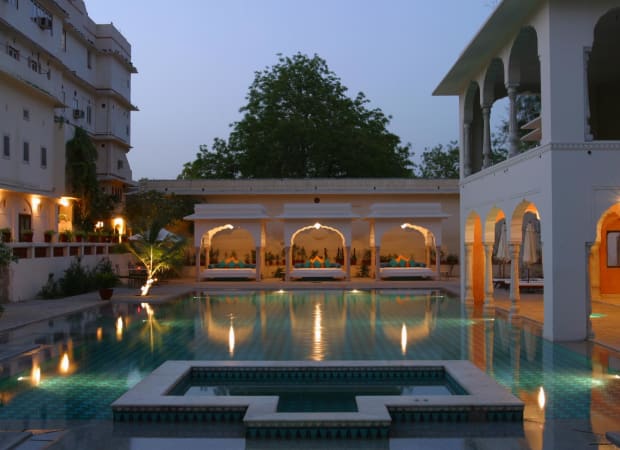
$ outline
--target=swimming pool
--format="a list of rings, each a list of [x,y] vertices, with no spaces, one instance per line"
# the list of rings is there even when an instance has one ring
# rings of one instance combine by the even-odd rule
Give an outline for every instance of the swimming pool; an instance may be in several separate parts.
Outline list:
[[[620,419],[620,382],[615,366],[618,356],[611,354],[587,357],[566,347],[542,340],[528,324],[513,324],[499,317],[487,316],[438,291],[386,291],[361,292],[319,291],[262,292],[230,292],[196,295],[161,306],[112,304],[43,323],[3,336],[3,345],[15,348],[15,357],[2,362],[0,388],[0,426],[7,428],[17,422],[23,427],[67,421],[111,418],[110,404],[166,360],[311,360],[413,360],[468,359],[526,403],[525,421],[575,420],[593,428],[592,417],[617,424]]]

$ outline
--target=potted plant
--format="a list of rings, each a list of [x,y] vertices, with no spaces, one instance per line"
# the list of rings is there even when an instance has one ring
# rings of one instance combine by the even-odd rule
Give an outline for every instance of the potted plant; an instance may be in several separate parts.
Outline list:
[[[0,241],[3,242],[10,242],[11,238],[11,229],[7,227],[3,228],[0,228]]]
[[[70,230],[65,230],[59,233],[59,242],[69,242],[71,241],[72,233]]]
[[[44,231],[44,241],[48,243],[52,242],[52,237],[53,239],[54,234],[56,234],[56,231],[52,229],[47,229],[49,230]]]
[[[77,242],[83,242],[85,239],[87,234],[85,232],[81,230],[78,230],[74,232],[75,240]]]
[[[33,231],[30,229],[24,229],[20,230],[20,241],[23,242],[32,242],[33,238]]]
[[[94,275],[94,283],[99,292],[100,298],[103,300],[109,300],[113,294],[113,288],[119,284],[119,276],[115,273],[109,260],[102,260],[96,267]]]

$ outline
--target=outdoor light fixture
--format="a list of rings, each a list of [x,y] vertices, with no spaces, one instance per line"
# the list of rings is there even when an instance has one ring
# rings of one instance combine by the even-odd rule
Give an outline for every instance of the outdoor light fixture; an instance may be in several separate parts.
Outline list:
[[[403,324],[401,330],[401,350],[403,355],[407,354],[406,353],[408,336],[407,338],[407,329],[404,323]]]
[[[315,223],[313,227],[318,230],[319,229],[321,228],[321,224],[317,222],[318,223]]]
[[[32,200],[32,205],[33,211],[38,212],[41,201],[42,200],[38,197],[33,197]]]
[[[69,204],[69,199],[65,197],[61,197],[59,201],[59,204],[64,207],[68,207],[70,203]]]

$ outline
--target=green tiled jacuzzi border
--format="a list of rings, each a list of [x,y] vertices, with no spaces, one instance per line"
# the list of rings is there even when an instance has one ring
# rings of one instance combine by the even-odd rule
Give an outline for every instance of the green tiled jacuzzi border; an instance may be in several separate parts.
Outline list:
[[[113,420],[120,423],[169,423],[244,422],[248,438],[384,438],[388,436],[392,422],[456,423],[463,422],[522,422],[524,403],[468,361],[313,361],[167,361],[112,404]],[[170,395],[175,386],[197,372],[219,370],[232,374],[236,371],[248,377],[250,372],[266,374],[270,371],[296,373],[307,372],[309,378],[322,372],[345,376],[366,373],[384,374],[415,370],[430,376],[439,375],[453,379],[464,391],[464,395],[428,396],[356,396],[358,412],[329,412],[277,413],[278,396],[184,396]]]
[[[467,391],[461,386],[445,371],[444,367],[334,367],[330,368],[318,367],[192,367],[190,373],[169,390],[168,395],[183,395],[189,387],[204,380],[215,383],[241,383],[245,382],[258,383],[271,383],[278,382],[284,385],[297,384],[328,384],[332,383],[336,385],[351,383],[363,384],[396,383],[406,384],[410,382],[429,383],[443,383],[453,395],[466,395]]]

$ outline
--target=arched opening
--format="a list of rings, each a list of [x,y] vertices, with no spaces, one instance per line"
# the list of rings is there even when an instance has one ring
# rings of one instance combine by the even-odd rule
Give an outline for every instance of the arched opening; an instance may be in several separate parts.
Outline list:
[[[409,266],[413,266],[414,263],[418,264],[422,264],[426,267],[430,267],[435,261],[436,256],[434,249],[434,235],[426,228],[414,224],[404,223],[402,225],[392,228],[384,233],[381,240],[381,247],[380,262],[384,264],[394,264],[395,262]]]
[[[341,231],[336,228],[326,225],[317,222],[317,223],[298,229],[291,237],[291,261],[294,267],[328,267],[333,264],[344,265],[344,248],[346,244],[344,236]],[[352,253],[350,257],[352,261],[354,257]],[[356,254],[355,259],[362,256]]]
[[[524,200],[518,205],[513,214],[510,225],[510,242],[514,244],[520,244],[520,249],[519,260],[522,288],[527,288],[528,283],[537,288],[542,288],[542,282],[544,275],[542,266],[543,252],[541,237],[541,223],[539,211],[534,203]]]
[[[464,148],[465,170],[465,176],[475,173],[481,170],[482,166],[483,120],[482,115],[480,89],[477,83],[471,82],[466,95],[464,117],[464,136],[465,144]]]
[[[620,52],[620,8],[615,8],[603,15],[596,24],[594,31],[594,39],[587,66],[589,109],[589,133],[594,140],[620,140],[620,82],[620,67],[617,63],[617,56]]]
[[[615,303],[620,303],[620,202],[611,207],[601,215],[597,224],[597,237],[592,249],[592,254],[590,260],[590,268],[592,291],[593,299],[609,301]]]
[[[477,213],[472,211],[469,215],[466,221],[465,237],[466,251],[468,253],[466,267],[466,297],[470,294],[475,304],[482,304],[484,300],[484,264],[485,260],[483,244],[483,230],[481,218]]]
[[[220,267],[234,267],[242,264],[256,264],[256,259],[254,238],[250,232],[241,227],[226,224],[226,225],[215,227],[207,231],[206,238],[209,250],[209,257],[208,255],[209,266]]]
[[[499,111],[494,106],[497,101],[506,97],[507,93],[504,78],[504,65],[502,60],[498,58],[494,58],[489,65],[486,72],[483,89],[482,108],[489,107],[489,121],[488,150],[488,158],[487,165],[491,165],[506,159],[507,152],[500,142],[494,142],[491,136],[491,127],[497,116],[502,115],[503,111]],[[485,157],[484,140],[483,141],[483,166]],[[498,105],[502,105],[501,101]]]
[[[492,244],[492,250],[493,278],[504,280],[510,276],[509,268],[510,254],[508,243],[508,234],[505,214],[500,208],[492,208],[487,217],[485,222],[484,237],[484,242],[488,244]]]
[[[539,145],[542,135],[540,117],[541,106],[540,93],[540,64],[538,54],[538,43],[537,34],[534,28],[529,26],[521,29],[515,40],[510,52],[508,71],[508,85],[515,89],[515,110],[517,147],[516,152],[522,152]],[[510,116],[502,131],[508,136],[509,131],[508,127]]]

